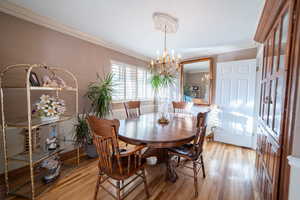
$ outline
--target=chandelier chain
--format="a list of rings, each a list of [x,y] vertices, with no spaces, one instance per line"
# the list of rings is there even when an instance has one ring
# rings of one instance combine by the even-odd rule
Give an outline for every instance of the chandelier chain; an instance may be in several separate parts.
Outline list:
[[[165,31],[164,38],[164,51],[168,50],[167,49],[166,44],[167,46],[166,37],[167,25],[165,25],[165,29],[164,33]]]
[[[167,37],[168,25],[166,22],[163,27],[165,28],[161,29],[160,29],[164,34],[164,36],[163,51],[161,55],[158,54],[160,54],[158,50],[157,53],[157,58],[153,60],[151,60],[150,66],[151,70],[157,72],[162,75],[178,74],[177,73],[180,68],[180,62],[181,58],[180,54],[175,55],[175,52],[173,48],[170,53],[167,48]]]

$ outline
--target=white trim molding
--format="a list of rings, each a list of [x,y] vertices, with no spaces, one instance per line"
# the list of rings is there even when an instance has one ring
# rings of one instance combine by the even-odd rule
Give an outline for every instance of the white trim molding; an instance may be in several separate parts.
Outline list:
[[[287,157],[289,164],[291,167],[300,168],[300,158],[299,157],[291,156],[291,155]]]
[[[105,47],[124,54],[130,56],[149,62],[151,58],[150,58],[139,53],[122,47],[118,45],[107,42],[102,39],[99,39],[99,37],[93,36],[75,29],[69,26],[60,23],[50,18],[36,14],[31,10],[15,4],[7,1],[8,0],[0,0],[0,11],[5,13],[27,21],[31,22],[35,24],[40,25],[67,35],[69,35],[88,42]]]

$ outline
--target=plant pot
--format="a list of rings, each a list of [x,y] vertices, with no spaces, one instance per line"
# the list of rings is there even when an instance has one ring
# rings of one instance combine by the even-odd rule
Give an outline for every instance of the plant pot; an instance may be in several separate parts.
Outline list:
[[[40,118],[42,122],[52,121],[59,120],[59,116],[48,117],[42,116]]]
[[[93,144],[86,144],[85,147],[85,151],[88,157],[91,158],[97,158],[98,156],[97,149],[96,151],[96,146]]]

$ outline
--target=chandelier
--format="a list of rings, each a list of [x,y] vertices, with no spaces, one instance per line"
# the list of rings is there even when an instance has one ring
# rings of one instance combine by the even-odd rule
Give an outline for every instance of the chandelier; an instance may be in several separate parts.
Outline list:
[[[177,32],[178,24],[178,20],[175,18],[167,14],[163,13],[153,13],[153,18],[155,26],[156,29],[164,33],[164,43],[163,50],[161,56],[159,51],[157,51],[157,57],[155,60],[151,60],[150,66],[152,71],[154,71],[160,74],[161,75],[172,75],[176,73],[177,73],[180,68],[180,64],[181,56],[180,54],[175,55],[175,53],[174,49],[171,50],[171,54],[167,48],[167,33],[175,33]]]

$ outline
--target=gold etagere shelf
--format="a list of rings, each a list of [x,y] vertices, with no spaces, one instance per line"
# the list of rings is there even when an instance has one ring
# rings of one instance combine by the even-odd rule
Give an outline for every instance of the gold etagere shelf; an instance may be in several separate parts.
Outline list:
[[[10,65],[3,70],[0,75],[0,86],[1,108],[1,125],[3,138],[4,158],[5,162],[4,167],[5,180],[7,195],[13,195],[25,197],[34,200],[42,192],[36,191],[35,182],[44,175],[41,173],[35,177],[34,167],[43,160],[57,154],[71,151],[75,149],[77,150],[77,163],[78,165],[80,156],[79,147],[74,145],[74,141],[68,141],[64,140],[59,142],[59,147],[55,150],[50,151],[43,149],[33,150],[32,145],[33,130],[42,126],[51,125],[74,119],[78,113],[78,85],[76,77],[72,73],[65,69],[60,67],[47,66],[43,64],[19,64],[15,65]],[[43,121],[39,118],[32,116],[32,110],[31,93],[34,91],[54,91],[58,94],[60,92],[69,91],[75,93],[75,113],[68,116],[60,116],[58,120]],[[26,101],[24,101],[27,105],[27,117],[24,119],[17,119],[13,121],[6,121],[5,115],[4,100],[5,99],[3,90],[17,90],[15,91],[24,90],[26,93]],[[30,77],[31,72],[38,69],[48,70],[50,73],[54,71],[63,73],[72,78],[73,86],[63,87],[64,88],[56,87],[31,86]],[[20,128],[28,130],[29,151],[25,153],[23,152],[16,155],[8,156],[7,128]],[[8,163],[12,161],[23,162],[29,167],[30,173],[30,177],[28,181],[14,187],[14,189],[10,190],[10,185]],[[12,70],[25,70],[25,82],[24,87],[12,87],[3,83],[6,75],[8,72],[12,72]],[[50,184],[40,186],[38,190],[46,191]]]

